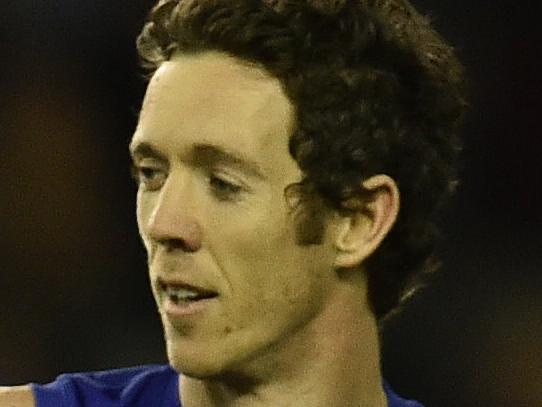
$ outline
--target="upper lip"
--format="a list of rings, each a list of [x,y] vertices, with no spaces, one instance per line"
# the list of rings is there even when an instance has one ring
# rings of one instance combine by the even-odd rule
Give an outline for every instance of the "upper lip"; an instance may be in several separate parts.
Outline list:
[[[215,296],[219,294],[214,290],[202,287],[194,284],[188,283],[182,280],[162,277],[157,277],[156,282],[157,280],[157,285],[160,289],[164,290],[167,286],[177,288],[182,288],[197,292],[199,294],[202,296]]]

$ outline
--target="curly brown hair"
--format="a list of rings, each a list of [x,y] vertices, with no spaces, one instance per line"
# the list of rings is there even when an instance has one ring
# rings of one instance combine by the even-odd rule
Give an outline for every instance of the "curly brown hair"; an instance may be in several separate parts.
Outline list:
[[[460,147],[458,130],[465,108],[463,69],[453,51],[431,27],[428,21],[404,0],[162,0],[154,7],[137,43],[142,62],[152,72],[175,52],[194,52],[218,50],[250,63],[255,63],[280,80],[286,93],[296,108],[296,127],[290,139],[290,152],[305,176],[300,185],[306,196],[317,197],[336,210],[344,210],[344,201],[363,194],[362,182],[373,175],[384,173],[395,179],[401,193],[401,209],[396,223],[377,251],[365,262],[369,285],[369,301],[376,318],[380,321],[399,306],[421,281],[419,277],[436,268],[435,243],[437,236],[436,217],[457,183],[457,158]]]

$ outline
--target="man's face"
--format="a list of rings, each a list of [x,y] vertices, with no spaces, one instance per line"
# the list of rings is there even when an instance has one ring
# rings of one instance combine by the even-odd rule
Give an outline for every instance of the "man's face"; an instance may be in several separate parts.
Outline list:
[[[169,360],[176,369],[188,375],[202,377],[229,371],[242,371],[258,365],[258,361],[295,342],[302,342],[330,296],[336,280],[332,265],[334,252],[330,238],[325,236],[320,245],[300,245],[296,243],[296,210],[292,211],[284,197],[285,187],[301,179],[301,172],[287,150],[294,117],[294,110],[277,80],[255,67],[251,67],[223,54],[207,52],[194,55],[178,55],[161,66],[151,80],[144,101],[139,123],[131,144],[131,150],[140,180],[137,202],[137,218],[140,233],[146,247],[152,288],[164,326]],[[199,297],[184,300],[179,297],[191,292]]]

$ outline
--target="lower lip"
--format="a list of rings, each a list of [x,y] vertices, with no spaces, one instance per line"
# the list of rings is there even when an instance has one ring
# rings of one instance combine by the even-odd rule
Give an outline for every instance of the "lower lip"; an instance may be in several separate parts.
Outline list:
[[[166,298],[163,305],[163,309],[165,313],[168,317],[173,318],[180,318],[195,315],[202,313],[205,309],[209,307],[216,298],[205,299],[191,302],[182,302],[174,303],[170,298]]]

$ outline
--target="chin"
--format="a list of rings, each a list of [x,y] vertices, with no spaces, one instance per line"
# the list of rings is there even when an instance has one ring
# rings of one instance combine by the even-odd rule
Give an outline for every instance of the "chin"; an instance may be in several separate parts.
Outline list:
[[[179,361],[171,358],[169,362],[173,369],[184,376],[200,380],[207,379],[214,377],[219,376],[221,373],[220,369],[214,369],[211,367],[200,364],[190,364],[183,361]]]
[[[227,377],[236,377],[249,375],[254,372],[254,361],[259,347],[249,341],[244,342],[238,338],[213,337],[209,338],[203,335],[191,335],[188,329],[182,336],[177,330],[166,324],[165,334],[167,354],[169,363],[177,372],[188,377],[199,379],[223,379]]]
[[[223,361],[215,357],[213,357],[212,352],[208,352],[192,351],[187,347],[183,347],[172,343],[167,343],[167,351],[169,363],[177,372],[186,376],[199,379],[202,379],[219,376],[226,370]]]

